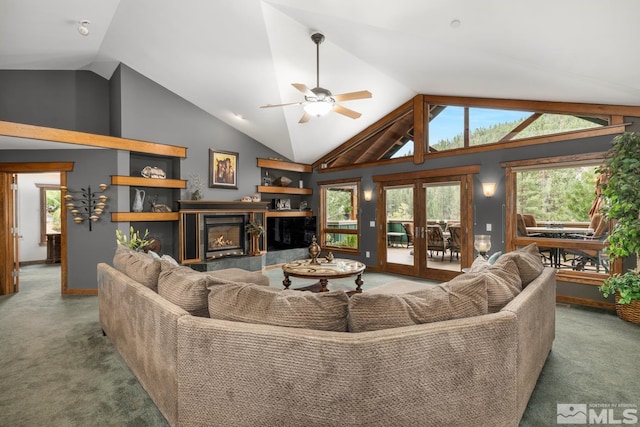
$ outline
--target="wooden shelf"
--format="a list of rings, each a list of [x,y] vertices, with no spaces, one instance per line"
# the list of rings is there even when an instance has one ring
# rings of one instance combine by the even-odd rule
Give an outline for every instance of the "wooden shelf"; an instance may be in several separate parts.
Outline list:
[[[266,214],[267,217],[308,217],[313,216],[313,215],[312,211],[306,211],[290,210],[288,211],[268,211]]]
[[[111,220],[114,222],[140,222],[163,221],[179,221],[179,212],[160,213],[154,212],[111,212]]]
[[[261,186],[261,185],[257,187],[257,191],[261,193],[282,194],[307,195],[313,194],[313,190],[306,188],[287,187],[271,186]]]
[[[111,185],[134,186],[148,187],[165,188],[178,188],[182,189],[186,188],[186,180],[174,179],[158,179],[141,177],[137,177],[114,175],[116,176],[111,176]]]
[[[310,173],[312,172],[312,165],[288,162],[279,160],[258,158],[257,161],[257,167],[297,172]]]

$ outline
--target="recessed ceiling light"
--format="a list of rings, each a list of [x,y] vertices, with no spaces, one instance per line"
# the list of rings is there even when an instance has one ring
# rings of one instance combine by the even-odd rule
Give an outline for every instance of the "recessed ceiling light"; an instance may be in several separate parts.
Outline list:
[[[78,32],[82,35],[84,36],[88,36],[89,34],[89,30],[87,26],[87,25],[91,23],[89,20],[81,20],[78,28]]]
[[[451,29],[452,28],[456,28],[460,27],[461,23],[461,21],[457,19],[455,19],[450,22]]]

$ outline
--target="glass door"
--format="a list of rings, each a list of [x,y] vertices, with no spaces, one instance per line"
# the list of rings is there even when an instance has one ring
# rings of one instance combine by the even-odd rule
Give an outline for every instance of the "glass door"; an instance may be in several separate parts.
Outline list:
[[[448,280],[456,276],[469,263],[468,214],[469,209],[463,209],[468,203],[469,198],[465,190],[467,177],[442,177],[424,178],[403,182],[387,182],[382,185],[382,197],[380,201],[383,213],[379,217],[384,223],[384,244],[380,246],[381,266],[384,271],[439,280]]]

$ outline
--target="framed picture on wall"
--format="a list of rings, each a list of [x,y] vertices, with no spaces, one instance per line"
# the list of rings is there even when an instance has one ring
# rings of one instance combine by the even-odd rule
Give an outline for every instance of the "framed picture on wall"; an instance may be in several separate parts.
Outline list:
[[[237,189],[238,175],[238,153],[210,149],[210,174],[209,187],[214,188],[218,188]]]

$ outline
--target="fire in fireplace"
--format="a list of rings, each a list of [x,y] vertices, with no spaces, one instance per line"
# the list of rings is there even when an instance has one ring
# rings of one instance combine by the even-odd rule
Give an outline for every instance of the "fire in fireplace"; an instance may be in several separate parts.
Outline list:
[[[204,228],[205,235],[206,255],[207,259],[212,259],[229,256],[240,256],[246,254],[246,243],[245,222],[246,220],[244,215],[213,215],[204,217],[205,229]]]

